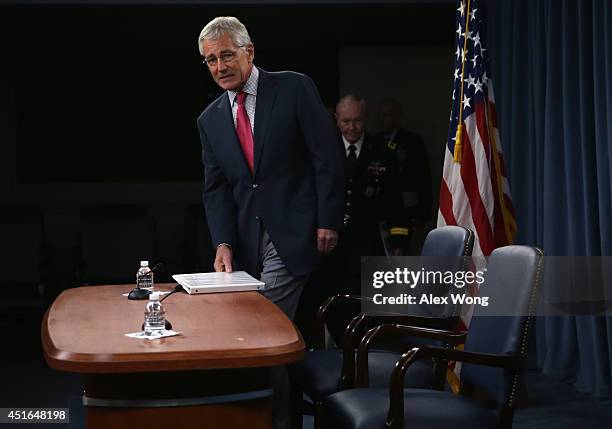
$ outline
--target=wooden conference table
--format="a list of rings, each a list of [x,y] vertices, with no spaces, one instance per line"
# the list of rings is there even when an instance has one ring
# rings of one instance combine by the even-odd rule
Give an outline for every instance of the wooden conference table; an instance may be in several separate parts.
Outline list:
[[[125,333],[140,332],[146,301],[131,301],[121,295],[132,290],[133,284],[74,288],[64,291],[47,310],[42,325],[43,352],[48,365],[54,369],[85,374],[83,402],[86,407],[87,428],[198,428],[271,428],[271,409],[272,391],[266,367],[287,364],[300,359],[304,353],[304,342],[292,323],[283,312],[257,292],[246,292],[190,295],[178,292],[163,301],[167,318],[181,335],[155,340],[145,340],[126,337]],[[155,290],[170,290],[175,284],[159,284]]]

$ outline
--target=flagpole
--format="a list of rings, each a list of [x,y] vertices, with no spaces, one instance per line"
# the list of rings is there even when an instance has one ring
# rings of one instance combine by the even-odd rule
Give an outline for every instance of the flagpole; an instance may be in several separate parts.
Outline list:
[[[467,37],[469,29],[469,17],[471,5],[471,0],[468,0],[468,4],[466,14],[464,38],[464,46],[462,54],[461,89],[459,103],[459,116],[457,124],[453,157],[453,161],[457,163],[462,163],[463,143],[463,109],[465,64],[467,49]],[[460,381],[458,375],[455,371],[459,369],[455,364],[455,362],[449,362],[446,374],[447,381],[453,393],[458,394],[460,387]],[[457,349],[463,349],[463,345],[458,345]],[[463,0],[460,1],[463,5]]]
[[[471,5],[471,0],[468,0],[466,15],[464,38],[464,46],[462,54],[461,90],[460,92],[459,107],[459,117],[457,125],[453,158],[455,162],[459,163],[462,161],[463,143],[463,136],[462,132],[463,124],[462,120],[463,114],[464,83],[464,77],[467,46],[467,38],[469,27],[469,17]]]

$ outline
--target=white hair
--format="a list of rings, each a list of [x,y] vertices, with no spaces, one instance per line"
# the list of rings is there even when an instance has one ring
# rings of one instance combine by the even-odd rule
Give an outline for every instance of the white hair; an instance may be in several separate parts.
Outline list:
[[[233,42],[236,47],[244,48],[252,42],[245,26],[236,17],[216,17],[203,28],[198,39],[198,45],[199,47],[204,40],[217,40],[225,34],[227,34],[231,37]]]
[[[364,114],[365,114],[366,110],[366,103],[364,99],[360,95],[349,93],[340,98],[336,105],[336,111],[351,104],[356,103],[360,105]]]

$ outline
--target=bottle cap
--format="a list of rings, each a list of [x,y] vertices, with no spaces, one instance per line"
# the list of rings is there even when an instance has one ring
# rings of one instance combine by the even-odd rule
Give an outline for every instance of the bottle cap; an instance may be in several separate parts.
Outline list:
[[[160,299],[160,295],[159,292],[151,292],[149,296],[149,299],[155,301],[159,300]]]
[[[150,263],[146,260],[142,260],[144,261],[140,261],[140,266],[143,267],[147,267],[149,264]]]

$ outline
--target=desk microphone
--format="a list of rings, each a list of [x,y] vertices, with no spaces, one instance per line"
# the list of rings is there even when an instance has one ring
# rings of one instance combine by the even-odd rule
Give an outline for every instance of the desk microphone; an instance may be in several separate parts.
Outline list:
[[[137,276],[136,286],[128,295],[128,300],[144,300],[149,298],[151,291],[142,289],[138,286],[141,279],[142,275]],[[164,265],[162,262],[158,262],[155,266],[151,268],[151,272],[155,273],[157,271],[164,272]]]

